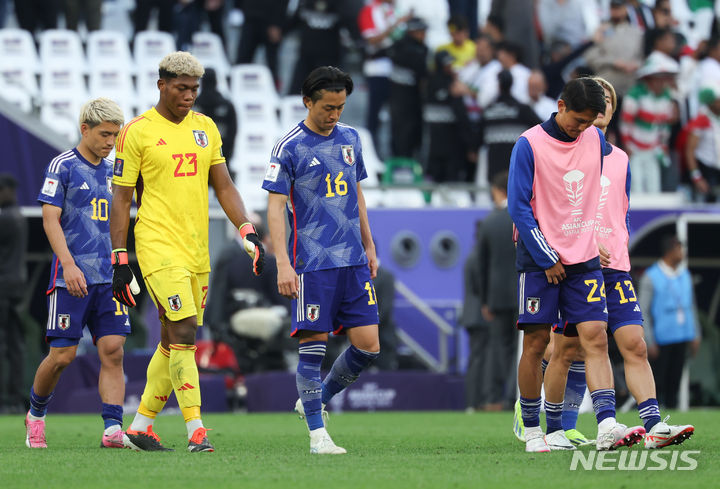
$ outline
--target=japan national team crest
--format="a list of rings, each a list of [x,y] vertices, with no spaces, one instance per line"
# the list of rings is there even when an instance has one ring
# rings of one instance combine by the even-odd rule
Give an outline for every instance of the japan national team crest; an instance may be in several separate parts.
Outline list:
[[[534,297],[528,297],[526,300],[526,308],[527,312],[534,315],[535,314],[539,311],[540,307],[540,298]]]
[[[307,304],[306,309],[306,316],[309,321],[313,322],[317,321],[319,317],[319,313],[320,305],[316,304]]]
[[[341,145],[341,150],[344,162],[351,167],[355,163],[355,159],[354,150],[352,145]]]
[[[172,311],[178,311],[182,308],[182,303],[180,298],[178,294],[177,294],[168,298],[169,306]]]
[[[106,183],[107,191],[110,193],[112,193],[112,178],[110,177],[106,177]]]
[[[208,138],[204,130],[193,130],[193,134],[195,139],[196,144],[203,148],[207,147],[208,145]]]
[[[58,325],[61,330],[65,331],[65,330],[69,329],[70,325],[70,315],[68,314],[58,314]]]

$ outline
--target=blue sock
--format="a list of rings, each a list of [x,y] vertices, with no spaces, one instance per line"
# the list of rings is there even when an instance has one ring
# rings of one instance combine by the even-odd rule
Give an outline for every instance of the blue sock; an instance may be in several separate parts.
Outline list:
[[[585,365],[584,361],[574,361],[571,365],[569,370],[564,398],[564,403],[562,417],[562,425],[564,430],[570,430],[576,428],[579,411],[580,406],[582,402],[586,388]]]
[[[356,381],[359,375],[379,354],[379,352],[368,352],[357,348],[351,344],[334,362],[330,372],[323,381],[322,388],[322,402],[327,404],[332,397]]]
[[[31,387],[30,398],[30,414],[36,417],[44,417],[47,411],[47,407],[53,395],[51,392],[48,396],[40,396],[35,393],[33,387]]]
[[[614,389],[599,389],[590,393],[593,402],[593,406],[598,424],[606,418],[615,417],[615,393]]]
[[[543,378],[549,362],[548,361],[543,358],[541,362],[541,366],[542,372]]]
[[[541,398],[539,397],[535,399],[528,399],[521,396],[520,401],[523,423],[526,428],[539,427],[540,423],[539,415],[541,404]]]
[[[563,406],[563,402],[558,403],[554,403],[550,402],[546,399],[544,403],[545,407],[547,429],[545,433],[549,434],[553,432],[558,431],[563,429],[562,422]]]
[[[657,399],[653,398],[649,398],[638,405],[638,409],[639,415],[643,422],[646,431],[649,432],[655,425],[661,421],[660,413]]]
[[[299,359],[296,376],[296,383],[299,396],[302,402],[309,430],[314,430],[323,427],[321,399],[322,388],[320,370],[321,366],[326,350],[326,342],[322,341],[312,341],[303,343],[299,345]]]
[[[104,421],[105,430],[106,429],[114,425],[118,425],[122,426],[123,416],[123,405],[114,405],[110,404],[102,403],[102,413],[101,415]]]

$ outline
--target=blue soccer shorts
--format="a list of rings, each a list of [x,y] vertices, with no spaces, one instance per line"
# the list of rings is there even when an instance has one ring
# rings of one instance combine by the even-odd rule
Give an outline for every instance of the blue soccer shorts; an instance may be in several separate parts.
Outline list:
[[[600,270],[569,275],[558,284],[548,283],[547,278],[544,271],[524,272],[519,274],[518,281],[518,328],[522,329],[524,325],[537,324],[557,325],[560,315],[565,323],[574,324],[589,321],[600,321],[607,322],[608,318],[603,277]]]
[[[643,317],[632,280],[628,272],[616,271],[606,271],[604,275],[608,313],[608,327],[613,334],[618,328],[627,325],[634,324],[643,325]]]
[[[46,341],[53,347],[60,347],[73,346],[78,344],[83,335],[83,329],[86,325],[93,338],[95,344],[100,337],[111,335],[127,336],[131,330],[127,306],[122,305],[113,298],[111,284],[87,285],[88,295],[83,298],[73,297],[65,288],[57,287],[47,296],[48,312],[48,319],[46,329]]]
[[[368,266],[364,264],[353,266],[306,272],[299,274],[300,285],[297,299],[292,300],[292,312],[291,336],[295,336],[300,330],[344,334],[346,329],[360,326],[377,325],[379,321],[376,297]]]

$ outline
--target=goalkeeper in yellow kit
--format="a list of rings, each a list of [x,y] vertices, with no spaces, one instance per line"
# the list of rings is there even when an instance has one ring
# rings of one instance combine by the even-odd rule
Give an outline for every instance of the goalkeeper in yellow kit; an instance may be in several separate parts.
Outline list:
[[[158,451],[167,450],[152,429],[153,422],[173,390],[185,420],[188,434],[188,450],[192,452],[214,451],[201,420],[201,401],[198,370],[195,360],[195,341],[197,326],[202,325],[210,269],[208,245],[208,184],[212,185],[219,202],[230,220],[239,228],[247,251],[253,259],[255,274],[262,271],[264,251],[252,224],[248,222],[242,200],[229,175],[221,149],[222,141],[216,125],[210,118],[191,110],[204,69],[195,57],[185,52],[173,52],[161,60],[159,67],[159,101],[156,106],[129,122],[117,138],[113,174],[113,198],[110,219],[110,229],[113,251],[113,294],[118,301],[131,307],[136,304],[133,295],[140,292],[128,262],[126,243],[131,202],[135,191],[138,208],[135,229],[136,254],[147,289],[158,309],[162,325],[161,340],[148,366],[146,386],[136,415],[124,438],[125,445],[135,450]]]

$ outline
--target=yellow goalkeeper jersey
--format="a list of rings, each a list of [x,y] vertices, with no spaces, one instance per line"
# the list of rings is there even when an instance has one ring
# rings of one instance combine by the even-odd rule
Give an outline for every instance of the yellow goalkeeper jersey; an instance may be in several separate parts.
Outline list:
[[[116,158],[114,166],[113,185],[135,187],[138,207],[135,229],[135,248],[143,276],[168,267],[182,267],[194,273],[210,272],[208,241],[209,214],[208,209],[208,183],[210,166],[224,163],[221,137],[215,123],[208,117],[191,110],[181,123],[175,124],[164,118],[153,108],[134,119],[123,128],[116,142]]]

